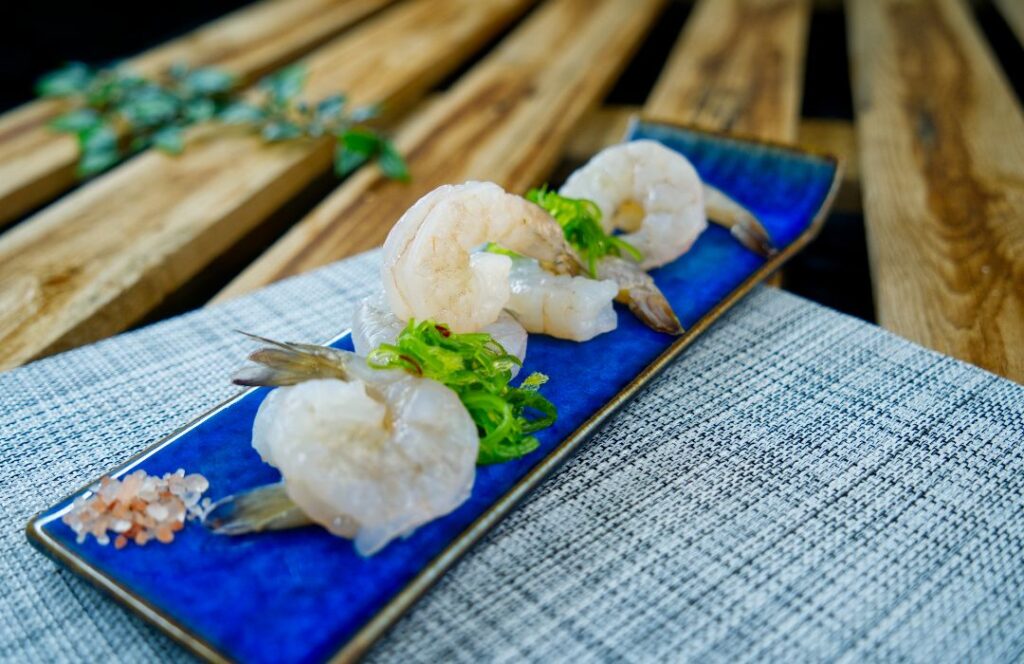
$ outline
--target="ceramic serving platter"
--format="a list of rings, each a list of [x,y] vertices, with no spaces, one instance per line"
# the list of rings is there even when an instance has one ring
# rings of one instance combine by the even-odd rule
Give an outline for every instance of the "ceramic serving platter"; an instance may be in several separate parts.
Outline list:
[[[838,182],[838,160],[790,148],[646,121],[634,121],[626,139],[654,139],[690,158],[704,180],[741,202],[762,220],[781,252],[768,262],[743,248],[722,228],[711,225],[684,257],[652,273],[688,331],[681,337],[668,337],[645,328],[626,309],[619,310],[619,328],[582,345],[531,335],[524,372],[540,371],[551,376],[543,391],[559,409],[558,423],[540,433],[540,449],[517,461],[479,468],[471,496],[460,508],[369,558],[358,557],[350,543],[316,527],[239,537],[217,536],[192,523],[168,546],[125,547],[100,546],[91,538],[80,544],[60,519],[80,491],[35,517],[26,527],[31,541],[50,556],[82,575],[205,659],[259,662],[347,660],[356,658],[377,638],[473,544],[607,419],[753,286],[785,262],[814,236],[822,223]],[[180,468],[204,474],[210,481],[209,496],[215,499],[279,479],[276,471],[262,462],[249,444],[252,421],[266,389],[247,390],[110,473],[119,476],[138,468],[157,475]],[[347,332],[330,342],[337,347],[351,348]]]

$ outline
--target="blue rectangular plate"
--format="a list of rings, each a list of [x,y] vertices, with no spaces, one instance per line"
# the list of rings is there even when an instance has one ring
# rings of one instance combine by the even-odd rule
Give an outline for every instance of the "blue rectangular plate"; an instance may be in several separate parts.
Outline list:
[[[626,139],[651,138],[688,156],[704,180],[731,195],[759,216],[782,251],[768,262],[744,249],[722,227],[710,226],[685,256],[653,273],[688,332],[674,338],[645,329],[627,310],[620,310],[618,329],[581,345],[532,335],[524,371],[541,371],[551,376],[544,392],[560,410],[557,424],[540,434],[540,449],[518,461],[479,468],[471,497],[456,511],[421,528],[367,560],[356,555],[350,543],[313,528],[241,537],[214,536],[195,524],[184,529],[172,546],[128,547],[119,551],[89,539],[80,545],[60,519],[79,492],[33,518],[27,527],[29,538],[41,550],[83,576],[201,656],[211,660],[240,660],[254,662],[350,660],[359,656],[476,541],[618,409],[738,299],[811,240],[823,222],[839,179],[838,160],[786,147],[646,121],[634,121]],[[112,472],[116,477],[140,467],[153,475],[181,468],[209,477],[213,499],[279,479],[276,470],[262,463],[250,444],[250,426],[266,389],[247,390]],[[349,349],[347,332],[331,343]]]

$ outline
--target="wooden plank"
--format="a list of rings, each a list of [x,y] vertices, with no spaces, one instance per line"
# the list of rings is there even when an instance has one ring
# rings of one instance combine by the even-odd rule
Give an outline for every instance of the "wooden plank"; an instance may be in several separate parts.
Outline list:
[[[186,62],[194,66],[215,66],[237,74],[244,85],[309,51],[364,17],[388,4],[394,0],[277,0],[263,2],[233,13],[189,34],[127,61],[128,66],[147,75],[159,74],[175,62]],[[0,226],[37,206],[50,200],[76,183],[75,168],[78,157],[77,143],[71,136],[53,133],[46,124],[68,107],[64,103],[54,100],[38,100],[0,116]]]
[[[495,181],[511,191],[522,191],[541,180],[552,168],[572,128],[587,109],[598,100],[615,79],[659,11],[661,0],[552,0],[536,12],[445,97],[404,129],[396,140],[408,157],[414,181],[408,186],[386,181],[369,169],[343,185],[215,298],[220,301],[378,245],[401,214],[425,193],[442,184],[478,179]]]
[[[645,114],[655,119],[699,125],[708,128],[781,141],[796,141],[803,77],[803,67],[810,8],[809,0],[703,0],[696,5],[655,87],[644,106]]]
[[[1023,46],[1024,44],[1024,3],[1019,0],[995,0],[995,2],[1006,21],[1014,32]]]
[[[879,323],[914,341],[1024,383],[1024,115],[966,7],[955,0],[859,0],[847,4],[868,242]]]
[[[151,150],[76,192],[0,236],[0,369],[118,332],[143,315],[331,165],[331,140],[268,145],[244,130],[205,125],[190,132],[187,150],[176,158]],[[310,59],[306,93],[312,100],[343,89],[355,103],[381,102],[395,108],[422,93],[527,8],[527,1],[415,0],[387,10],[317,51]]]

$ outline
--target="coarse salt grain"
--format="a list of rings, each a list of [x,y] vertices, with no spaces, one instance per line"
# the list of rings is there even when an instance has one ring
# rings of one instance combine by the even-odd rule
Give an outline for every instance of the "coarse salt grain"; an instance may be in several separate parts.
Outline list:
[[[105,477],[92,489],[91,495],[76,497],[71,509],[62,519],[76,534],[78,543],[82,543],[90,533],[102,546],[111,542],[108,532],[115,534],[114,547],[122,550],[130,541],[141,547],[153,539],[165,544],[173,541],[174,533],[183,529],[185,520],[201,519],[212,503],[209,498],[199,499],[209,486],[208,480],[200,474],[186,475],[183,468],[161,476],[149,476],[145,471],[138,470],[120,479]]]

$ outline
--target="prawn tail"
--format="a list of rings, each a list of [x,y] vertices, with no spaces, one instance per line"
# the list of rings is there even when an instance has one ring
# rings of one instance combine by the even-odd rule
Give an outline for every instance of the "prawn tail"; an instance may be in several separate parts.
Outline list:
[[[238,370],[233,377],[233,382],[238,385],[249,386],[286,386],[317,378],[330,378],[347,379],[343,353],[329,347],[276,341],[242,332],[249,337],[268,345],[248,355],[253,364]]]
[[[313,523],[291,499],[286,492],[283,482],[259,487],[239,494],[229,496],[218,501],[211,506],[203,518],[203,525],[216,534],[229,535],[238,535],[269,530],[281,530],[309,525]]]
[[[672,335],[680,335],[685,331],[674,311],[664,295],[653,284],[649,287],[632,289],[621,293],[619,299],[625,302],[631,311],[646,325],[656,331]]]
[[[704,193],[706,215],[711,222],[729,229],[733,237],[748,249],[766,258],[774,256],[778,251],[765,227],[750,211],[720,191],[705,184]]]

